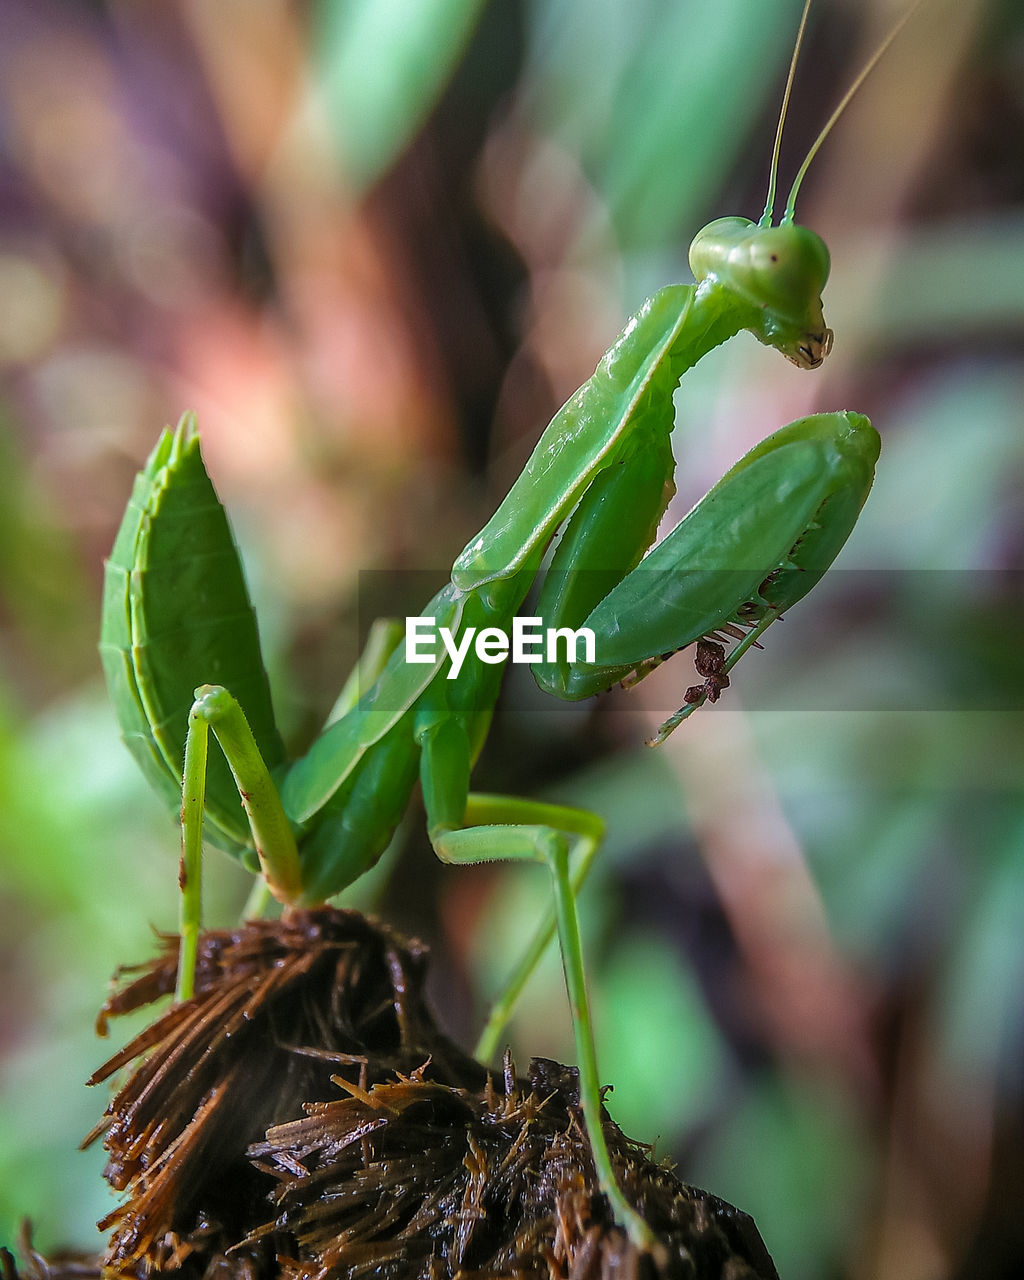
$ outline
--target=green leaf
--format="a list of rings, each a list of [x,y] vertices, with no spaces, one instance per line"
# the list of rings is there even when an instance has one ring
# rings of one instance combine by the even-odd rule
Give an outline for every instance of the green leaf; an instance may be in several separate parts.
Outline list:
[[[528,114],[537,127],[580,157],[610,213],[622,244],[652,247],[694,227],[726,170],[737,158],[757,117],[778,92],[800,18],[796,3],[749,4],[748,0],[721,0],[715,4],[684,0],[669,5],[650,0],[624,5],[614,0],[596,0],[585,8],[567,0],[537,0],[531,30]],[[762,139],[764,181],[766,185],[772,140],[769,132]],[[717,211],[760,214],[760,209]]]
[[[712,1106],[728,1067],[726,1050],[691,970],[684,967],[674,949],[661,939],[631,937],[610,955],[600,986],[595,988],[596,1020],[601,1046],[601,1074],[603,1082],[614,1082],[615,1092],[606,1100],[611,1113],[626,1132],[652,1137],[668,1150],[680,1142]]]
[[[388,168],[414,134],[442,92],[471,35],[482,7],[482,0],[350,0],[346,3],[323,2],[317,8],[316,39],[320,87],[346,177],[358,193],[372,185]]]

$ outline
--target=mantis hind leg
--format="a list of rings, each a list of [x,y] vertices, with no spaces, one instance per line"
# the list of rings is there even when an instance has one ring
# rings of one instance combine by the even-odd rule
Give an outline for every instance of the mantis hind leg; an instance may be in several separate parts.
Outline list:
[[[182,848],[179,877],[182,892],[179,958],[176,997],[180,1002],[193,995],[199,929],[201,921],[201,865],[203,820],[210,730],[214,732],[234,776],[266,883],[272,894],[284,903],[295,900],[301,892],[301,872],[295,839],[272,780],[244,714],[236,699],[224,687],[206,685],[196,689],[196,699],[189,714],[182,788]]]
[[[431,839],[438,856],[445,862],[463,864],[495,860],[525,860],[545,863],[551,873],[555,905],[554,922],[558,934],[576,1046],[581,1108],[598,1180],[615,1217],[638,1248],[649,1252],[656,1248],[655,1237],[645,1221],[621,1193],[603,1131],[601,1090],[575,901],[574,878],[580,881],[596,850],[602,830],[600,819],[583,811],[500,796],[469,795],[462,828],[432,830]],[[570,868],[574,846],[584,848],[582,873],[579,858],[574,873]],[[547,942],[546,930],[542,939],[529,967],[533,967]]]
[[[255,885],[244,910],[246,916],[262,912],[268,895],[285,902],[297,901],[302,895],[302,878],[296,841],[267,768],[238,701],[222,686],[203,686],[196,690],[187,730],[182,788],[182,847],[179,880],[182,893],[180,913],[180,947],[176,997],[180,1001],[193,995],[199,929],[201,922],[201,861],[209,734],[212,727],[233,774],[244,807],[264,878]],[[378,678],[401,639],[403,629],[395,619],[377,619],[373,625],[365,647],[328,718],[328,724],[344,715]]]

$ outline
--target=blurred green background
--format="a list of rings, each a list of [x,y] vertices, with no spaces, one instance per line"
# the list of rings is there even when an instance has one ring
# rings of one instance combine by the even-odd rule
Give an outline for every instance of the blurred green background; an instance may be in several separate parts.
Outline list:
[[[777,107],[800,7],[796,0],[217,0],[4,0],[0,75],[0,1242],[30,1215],[40,1248],[99,1246],[93,1222],[111,1207],[99,1150],[76,1150],[106,1102],[82,1083],[110,1051],[91,1030],[110,973],[150,953],[153,928],[174,928],[177,834],[120,744],[95,657],[101,573],[132,479],[162,425],[196,409],[210,469],[231,512],[258,604],[280,717],[299,751],[336,694],[384,580],[397,588],[387,607],[415,613],[516,474],[544,422],[585,376],[646,293],[687,274],[688,239],[710,217],[760,214]],[[803,188],[799,218],[825,236],[834,260],[825,302],[836,350],[821,372],[802,374],[744,334],[687,375],[678,398],[679,515],[752,443],[801,413],[841,407],[868,412],[884,436],[876,490],[834,573],[739,667],[733,690],[653,753],[641,743],[692,679],[681,659],[632,692],[561,708],[514,672],[476,776],[480,786],[590,805],[608,818],[610,837],[583,903],[602,1064],[614,1116],[681,1173],[752,1213],[784,1279],[976,1280],[1024,1271],[1024,875],[1022,597],[1024,547],[1024,12],[1017,0],[926,0],[828,142]],[[546,896],[543,874],[439,868],[416,810],[362,902],[432,944],[438,1016],[467,1043]],[[903,5],[818,0],[783,148],[782,192],[823,120]],[[573,1056],[557,961],[552,956],[511,1031],[515,1058]],[[230,924],[248,889],[234,865],[212,854],[207,922]]]

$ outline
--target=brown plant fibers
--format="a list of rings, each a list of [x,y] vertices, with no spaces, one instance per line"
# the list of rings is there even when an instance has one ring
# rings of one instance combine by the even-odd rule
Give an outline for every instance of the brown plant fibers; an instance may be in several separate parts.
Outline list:
[[[123,1201],[100,1225],[111,1232],[107,1254],[97,1262],[107,1276],[176,1275],[185,1280],[419,1280],[656,1280],[778,1280],[752,1220],[718,1198],[683,1184],[605,1119],[607,1139],[623,1190],[658,1234],[658,1257],[639,1253],[612,1220],[596,1182],[572,1070],[538,1058],[519,1079],[509,1058],[496,1078],[439,1032],[423,1000],[425,950],[355,913],[324,908],[207,934],[201,939],[195,998],[171,1007],[92,1076],[95,1085],[134,1063],[87,1143],[101,1137],[109,1157],[105,1174]],[[174,991],[178,939],[161,936],[158,958],[126,972],[130,979],[106,1001],[97,1023],[102,1035],[110,1018],[146,1006]],[[68,1280],[65,1273],[34,1255],[24,1269],[27,1280]]]

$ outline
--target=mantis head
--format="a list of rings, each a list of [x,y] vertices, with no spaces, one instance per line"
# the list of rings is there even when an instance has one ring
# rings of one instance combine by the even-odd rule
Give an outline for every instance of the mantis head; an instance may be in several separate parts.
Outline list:
[[[773,347],[803,369],[817,368],[831,349],[834,332],[825,326],[820,295],[829,275],[830,259],[826,245],[816,233],[794,223],[796,198],[809,166],[855,93],[922,0],[912,3],[854,80],[813,143],[797,173],[779,226],[772,226],[778,165],[783,129],[811,1],[805,0],[781,107],[772,156],[765,210],[758,225],[738,216],[719,219],[705,226],[692,242],[688,259],[699,286],[707,281],[722,287],[740,303],[757,309],[756,318],[745,325],[762,342]]]
[[[742,302],[757,309],[757,318],[748,327],[761,342],[773,347],[802,369],[817,368],[831,349],[834,334],[824,322],[821,294],[829,274],[830,259],[827,247],[817,233],[791,222],[775,227],[758,225],[742,217],[724,217],[709,224],[696,235],[689,250],[690,265],[698,284],[711,280]]]

